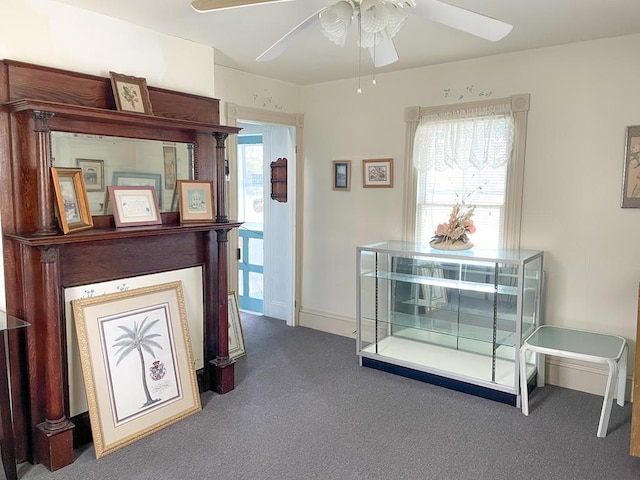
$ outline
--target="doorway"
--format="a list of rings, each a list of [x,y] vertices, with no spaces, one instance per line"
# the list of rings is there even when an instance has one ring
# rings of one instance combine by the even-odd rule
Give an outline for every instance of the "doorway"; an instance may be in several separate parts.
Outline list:
[[[284,320],[293,326],[295,315],[294,287],[295,283],[295,201],[295,127],[238,120],[237,126],[243,128],[237,138],[237,217],[243,224],[238,231],[238,249],[237,290],[239,305],[242,310]],[[271,198],[271,163],[279,158],[287,158],[287,201],[281,202]]]

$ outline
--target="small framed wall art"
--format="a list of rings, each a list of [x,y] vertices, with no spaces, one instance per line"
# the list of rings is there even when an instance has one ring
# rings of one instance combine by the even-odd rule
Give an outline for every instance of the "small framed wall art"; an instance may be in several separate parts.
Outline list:
[[[159,212],[155,189],[153,186],[125,186],[109,185],[108,190],[110,201],[113,206],[113,214],[116,227],[154,225],[158,225],[163,223]]]
[[[622,207],[640,208],[640,126],[629,126],[627,128],[625,149],[624,168],[622,192]]]
[[[110,72],[111,82],[117,109],[122,111],[152,115],[152,110],[146,79]]]
[[[333,190],[344,191],[350,191],[351,175],[351,161],[347,160],[336,160],[332,162],[332,186]]]
[[[386,159],[370,159],[362,161],[363,173],[363,188],[393,188],[393,159],[388,158]]]
[[[180,221],[182,223],[206,223],[214,221],[213,194],[213,182],[205,180],[178,180],[178,190]]]
[[[61,168],[51,167],[51,174],[55,193],[59,225],[64,234],[85,229],[89,229],[93,227],[93,221],[90,210],[86,189],[84,183],[83,172],[81,168]]]

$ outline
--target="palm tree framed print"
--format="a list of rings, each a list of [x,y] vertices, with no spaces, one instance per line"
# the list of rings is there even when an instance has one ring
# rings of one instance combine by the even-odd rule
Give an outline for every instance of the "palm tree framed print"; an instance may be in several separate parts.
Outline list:
[[[172,282],[72,301],[96,458],[99,458],[200,410],[201,406],[194,367],[181,282]]]

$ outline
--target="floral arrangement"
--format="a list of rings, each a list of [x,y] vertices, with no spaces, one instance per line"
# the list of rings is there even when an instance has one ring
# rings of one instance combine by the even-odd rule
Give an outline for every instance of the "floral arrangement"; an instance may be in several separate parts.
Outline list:
[[[439,224],[430,243],[437,244],[447,242],[451,243],[460,242],[465,244],[469,242],[468,234],[472,234],[477,230],[471,217],[473,217],[475,206],[468,206],[463,203],[456,203],[453,207],[448,222]]]

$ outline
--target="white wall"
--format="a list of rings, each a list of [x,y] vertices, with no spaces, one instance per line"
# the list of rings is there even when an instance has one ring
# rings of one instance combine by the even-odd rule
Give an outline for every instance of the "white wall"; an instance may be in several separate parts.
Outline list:
[[[527,143],[522,234],[522,247],[545,250],[545,269],[547,273],[546,323],[623,335],[634,348],[640,262],[634,255],[640,231],[640,210],[620,208],[626,126],[640,124],[640,99],[637,86],[640,64],[634,61],[640,48],[640,35],[636,35],[516,53],[379,75],[375,87],[363,78],[363,94],[356,94],[354,79],[305,87],[305,201],[302,324],[346,335],[353,333],[355,310],[355,253],[356,245],[401,237],[405,126],[403,115],[404,107],[437,105],[531,93]],[[395,185],[394,189],[361,189],[361,159],[387,157],[395,158]],[[567,386],[601,392],[602,375],[592,375],[593,368],[553,361],[549,379]],[[333,192],[330,180],[331,160],[350,159],[354,165],[351,192]]]
[[[292,114],[302,113],[302,87],[294,84],[243,72],[216,64],[215,70],[216,74],[215,97],[221,99],[221,123],[229,123],[222,120],[225,116],[224,104],[233,103],[243,107],[248,107],[273,112]]]
[[[155,86],[213,97],[214,85],[214,54],[212,48],[174,37],[162,35],[142,27],[60,3],[53,0],[1,0],[0,5],[0,58],[16,60],[108,77],[110,71],[146,78],[148,85]]]

